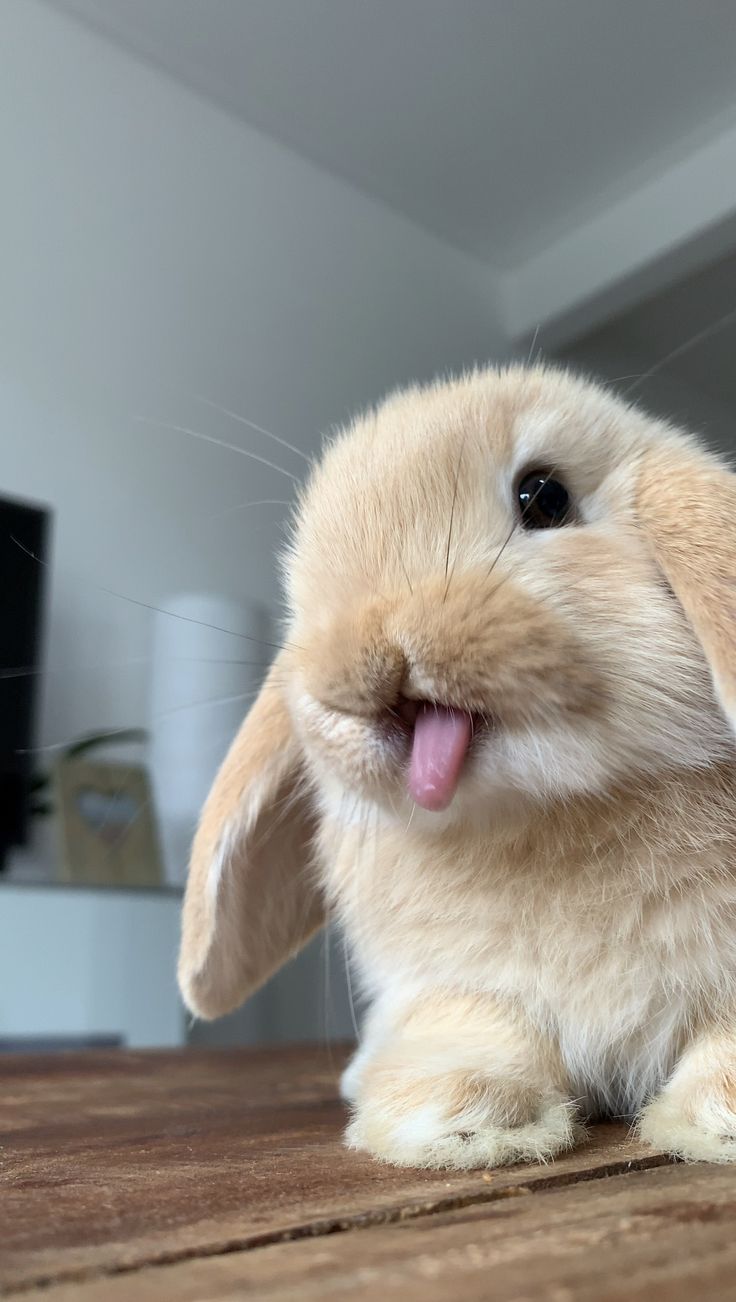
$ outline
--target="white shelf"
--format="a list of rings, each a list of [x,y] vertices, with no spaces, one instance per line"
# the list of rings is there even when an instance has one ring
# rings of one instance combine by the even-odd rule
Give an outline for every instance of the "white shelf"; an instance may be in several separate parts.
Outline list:
[[[0,893],[0,1039],[104,1035],[119,1036],[130,1047],[175,1046],[185,1042],[185,1022],[175,977],[179,930],[180,894],[178,890],[94,888],[2,879]]]

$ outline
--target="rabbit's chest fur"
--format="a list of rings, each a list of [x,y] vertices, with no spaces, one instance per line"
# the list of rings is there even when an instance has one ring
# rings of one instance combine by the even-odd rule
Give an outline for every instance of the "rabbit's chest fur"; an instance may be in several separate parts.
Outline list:
[[[513,836],[464,832],[409,836],[404,829],[327,826],[322,848],[328,889],[346,929],[366,989],[387,1021],[418,994],[431,990],[483,991],[521,1006],[532,1023],[558,1043],[575,1093],[610,1111],[630,1111],[667,1076],[685,1039],[705,1012],[732,1005],[736,997],[736,845],[730,802],[711,797],[708,803],[696,799],[701,778],[687,785],[659,791],[644,809],[632,807],[625,823],[618,805],[615,827],[541,826]]]

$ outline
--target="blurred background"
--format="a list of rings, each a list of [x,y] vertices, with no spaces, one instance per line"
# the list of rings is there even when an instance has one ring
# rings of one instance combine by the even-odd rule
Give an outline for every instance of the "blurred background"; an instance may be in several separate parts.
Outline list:
[[[0,1048],[101,1042],[140,1045],[349,1038],[355,1033],[341,940],[323,936],[241,1012],[212,1026],[186,1024],[173,974],[186,849],[206,787],[271,658],[281,618],[276,558],[297,484],[326,432],[395,385],[476,363],[542,357],[584,368],[730,452],[736,442],[736,7],[727,0],[117,0],[4,0],[0,17],[0,158],[2,162],[0,360]]]

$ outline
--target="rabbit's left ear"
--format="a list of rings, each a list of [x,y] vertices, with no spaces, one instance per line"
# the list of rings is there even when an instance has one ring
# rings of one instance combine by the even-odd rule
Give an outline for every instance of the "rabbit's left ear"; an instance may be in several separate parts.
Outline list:
[[[309,871],[310,849],[317,822],[305,781],[303,757],[282,689],[285,667],[281,652],[219,770],[202,813],[194,843],[182,917],[182,937],[178,972],[180,988],[187,1007],[199,1017],[214,1018],[232,1010],[303,946],[324,921],[323,898]]]
[[[643,460],[638,484],[637,509],[661,569],[684,610],[703,649],[710,668],[717,698],[732,727],[736,731],[736,476],[703,451],[669,446],[650,451]]]

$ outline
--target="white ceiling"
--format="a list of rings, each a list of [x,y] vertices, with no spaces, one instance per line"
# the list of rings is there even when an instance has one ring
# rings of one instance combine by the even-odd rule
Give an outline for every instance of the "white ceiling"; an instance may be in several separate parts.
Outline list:
[[[252,124],[458,246],[502,268],[516,266],[711,135],[715,124],[736,119],[736,2],[730,0],[57,0],[57,6],[81,17]]]

